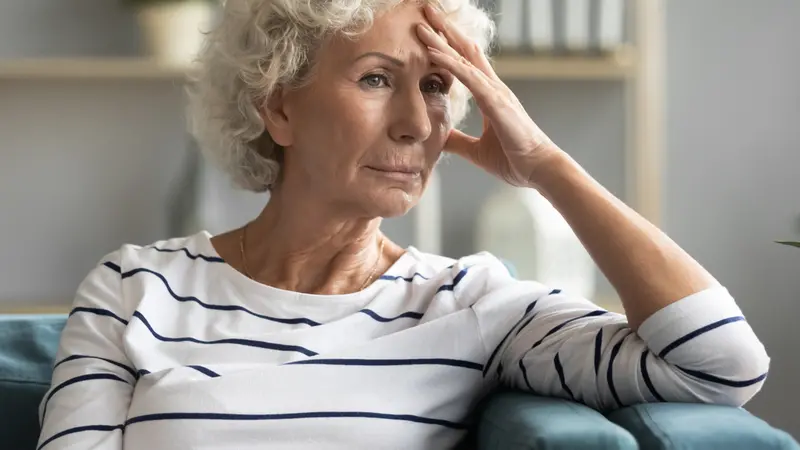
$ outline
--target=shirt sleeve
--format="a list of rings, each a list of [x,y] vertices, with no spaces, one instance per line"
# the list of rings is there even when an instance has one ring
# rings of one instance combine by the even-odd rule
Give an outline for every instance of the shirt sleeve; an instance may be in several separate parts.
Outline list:
[[[510,386],[540,394],[575,400],[600,410],[610,410],[634,404],[659,401],[708,403],[741,406],[758,392],[767,376],[769,357],[728,291],[723,287],[715,287],[686,297],[654,313],[635,332],[629,327],[625,316],[607,311],[585,299],[532,282],[517,281],[505,274],[502,268],[489,267],[476,270],[476,285],[489,287],[473,305],[489,358],[484,369],[484,374]]]
[[[42,427],[37,450],[56,450],[69,448],[114,450],[123,448],[123,428],[137,375],[123,348],[122,342],[127,322],[121,299],[121,273],[118,253],[112,253],[88,275],[78,288],[74,304],[62,334],[54,369],[51,387],[41,402],[39,410]]]

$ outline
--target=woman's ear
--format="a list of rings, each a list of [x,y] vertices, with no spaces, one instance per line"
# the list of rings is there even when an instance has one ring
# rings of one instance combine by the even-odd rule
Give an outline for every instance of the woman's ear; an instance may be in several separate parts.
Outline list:
[[[292,135],[290,123],[286,110],[286,99],[285,90],[281,88],[277,88],[270,96],[265,99],[259,109],[259,112],[267,130],[274,142],[278,145],[285,148],[292,145]]]

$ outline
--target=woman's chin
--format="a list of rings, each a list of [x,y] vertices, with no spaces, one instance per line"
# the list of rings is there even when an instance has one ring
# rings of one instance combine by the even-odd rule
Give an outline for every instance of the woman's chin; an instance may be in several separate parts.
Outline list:
[[[390,188],[372,197],[370,201],[372,204],[370,209],[377,216],[388,218],[396,217],[404,215],[417,204],[421,193],[409,192],[407,190],[398,188]]]

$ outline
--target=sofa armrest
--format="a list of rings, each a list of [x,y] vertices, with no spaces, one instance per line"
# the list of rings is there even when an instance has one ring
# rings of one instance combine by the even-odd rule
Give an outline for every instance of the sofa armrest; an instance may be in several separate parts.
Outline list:
[[[39,404],[50,386],[52,369],[59,342],[59,338],[67,316],[0,315],[0,444],[0,448],[34,449],[40,432],[38,413]]]
[[[741,408],[701,404],[656,403],[638,405],[621,409],[608,415],[608,419],[628,430],[638,441],[642,449],[662,450],[683,449],[724,450],[800,450],[800,445],[788,434],[775,428]]]
[[[477,450],[547,450],[598,449],[631,450],[639,448],[634,437],[623,428],[609,421],[599,412],[574,402],[555,398],[543,397],[521,392],[501,390],[491,394],[484,402],[478,411],[477,426],[475,430],[475,443]]]

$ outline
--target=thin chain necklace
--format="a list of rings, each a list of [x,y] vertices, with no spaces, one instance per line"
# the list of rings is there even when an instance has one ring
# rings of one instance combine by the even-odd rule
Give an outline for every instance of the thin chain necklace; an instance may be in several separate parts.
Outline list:
[[[240,257],[241,257],[244,274],[249,278],[256,281],[249,271],[245,254],[245,241],[247,228],[250,224],[249,223],[244,226],[240,235]],[[385,239],[382,235],[381,237],[378,257],[369,274],[358,290],[361,291],[371,282],[381,262],[385,243]]]
[[[383,251],[384,250],[385,238],[381,236],[378,256],[375,263],[372,268],[368,276],[360,287],[359,291],[363,290],[371,281],[377,270],[379,266],[382,259]]]

